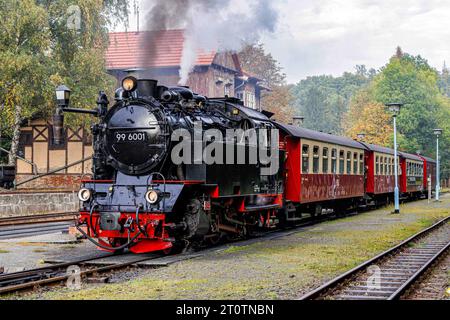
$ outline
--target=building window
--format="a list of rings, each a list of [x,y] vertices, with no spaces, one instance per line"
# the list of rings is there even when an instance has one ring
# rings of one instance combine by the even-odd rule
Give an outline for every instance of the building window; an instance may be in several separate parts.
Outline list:
[[[314,146],[313,149],[313,173],[319,173],[319,160],[320,162],[319,155],[319,148],[318,146]]]
[[[332,167],[331,170],[333,174],[337,173],[337,149],[332,149],[331,156],[332,158],[331,163]]]
[[[322,154],[323,154],[322,172],[325,174],[329,173],[328,172],[328,148],[324,147],[323,150]]]
[[[245,106],[254,109],[256,109],[256,102],[255,95],[253,92],[249,91],[244,91],[245,95],[244,100],[245,98],[244,102]]]
[[[302,150],[302,173],[309,173],[309,146],[307,145],[303,145]]]
[[[224,96],[226,96],[230,97],[231,95],[231,84],[226,84],[224,87]]]

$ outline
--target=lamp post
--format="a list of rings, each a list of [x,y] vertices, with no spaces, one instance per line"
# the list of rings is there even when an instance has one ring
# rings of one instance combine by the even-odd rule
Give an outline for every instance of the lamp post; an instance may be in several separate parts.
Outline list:
[[[394,200],[394,206],[395,204],[394,213],[396,214],[400,213],[399,200],[398,174],[398,161],[397,140],[396,117],[397,117],[403,104],[404,103],[390,103],[386,104],[386,106],[391,113],[392,113],[393,118],[394,136],[394,173],[395,177]]]
[[[60,85],[55,89],[58,108],[57,109],[56,114],[53,115],[53,137],[55,145],[60,145],[64,143],[64,118],[63,111],[69,106],[71,90],[64,85]]]
[[[440,169],[439,150],[439,137],[442,133],[443,130],[441,129],[434,129],[433,131],[436,136],[436,183],[435,200],[438,201],[439,201],[440,186]]]
[[[61,85],[56,88],[56,95],[57,103],[58,107],[62,108],[66,108],[69,106],[71,91],[68,87],[64,85]]]

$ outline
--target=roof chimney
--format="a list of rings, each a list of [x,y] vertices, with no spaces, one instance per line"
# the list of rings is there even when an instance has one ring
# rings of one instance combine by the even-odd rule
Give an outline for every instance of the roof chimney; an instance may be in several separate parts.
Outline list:
[[[304,117],[302,116],[294,116],[293,119],[293,125],[300,127],[302,126],[304,121]]]

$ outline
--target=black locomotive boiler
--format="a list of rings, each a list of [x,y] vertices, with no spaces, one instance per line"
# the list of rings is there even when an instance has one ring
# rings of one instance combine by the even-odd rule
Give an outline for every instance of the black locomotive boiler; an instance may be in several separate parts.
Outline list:
[[[126,248],[135,253],[179,249],[193,243],[215,242],[222,237],[245,237],[255,230],[275,227],[278,222],[278,210],[283,207],[283,192],[282,161],[277,161],[278,169],[268,175],[261,170],[269,164],[262,161],[258,153],[262,147],[272,159],[284,158],[283,151],[271,152],[271,145],[279,143],[278,139],[271,139],[271,130],[275,126],[265,115],[243,106],[242,101],[232,98],[207,99],[184,87],[171,87],[159,86],[157,81],[126,77],[116,92],[114,105],[110,107],[105,93],[100,93],[96,110],[83,110],[64,107],[59,107],[54,119],[55,140],[63,134],[64,112],[88,113],[98,117],[98,122],[92,126],[94,153],[93,158],[92,179],[84,180],[78,195],[80,200],[80,215],[77,228],[103,250],[120,251]],[[223,158],[232,161],[217,161],[211,164],[199,158],[196,142],[201,145],[200,156],[210,143],[223,144]],[[247,135],[227,136],[230,129],[240,133],[254,132],[256,139],[253,144]],[[189,133],[192,139],[188,141],[174,139],[178,132]],[[220,135],[208,140],[201,134],[211,129]],[[192,157],[193,161],[174,161],[174,154],[185,160]],[[190,147],[177,152],[181,142]],[[239,145],[244,149],[227,148],[231,145]],[[200,133],[201,141],[196,141],[196,133]],[[263,128],[266,135],[259,134]]]

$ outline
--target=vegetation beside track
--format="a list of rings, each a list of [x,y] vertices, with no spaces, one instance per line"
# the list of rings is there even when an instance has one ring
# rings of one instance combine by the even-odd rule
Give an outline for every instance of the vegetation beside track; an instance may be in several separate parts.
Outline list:
[[[400,215],[390,215],[391,208],[376,210],[350,217],[319,224],[300,232],[284,237],[243,246],[232,245],[228,249],[208,254],[200,258],[181,262],[165,268],[148,270],[136,279],[108,285],[85,285],[83,290],[73,291],[66,289],[59,289],[41,294],[35,294],[29,298],[60,299],[295,299],[307,291],[391,247],[438,220],[450,214],[450,195],[445,195],[440,203],[424,201],[409,203],[402,206]]]

